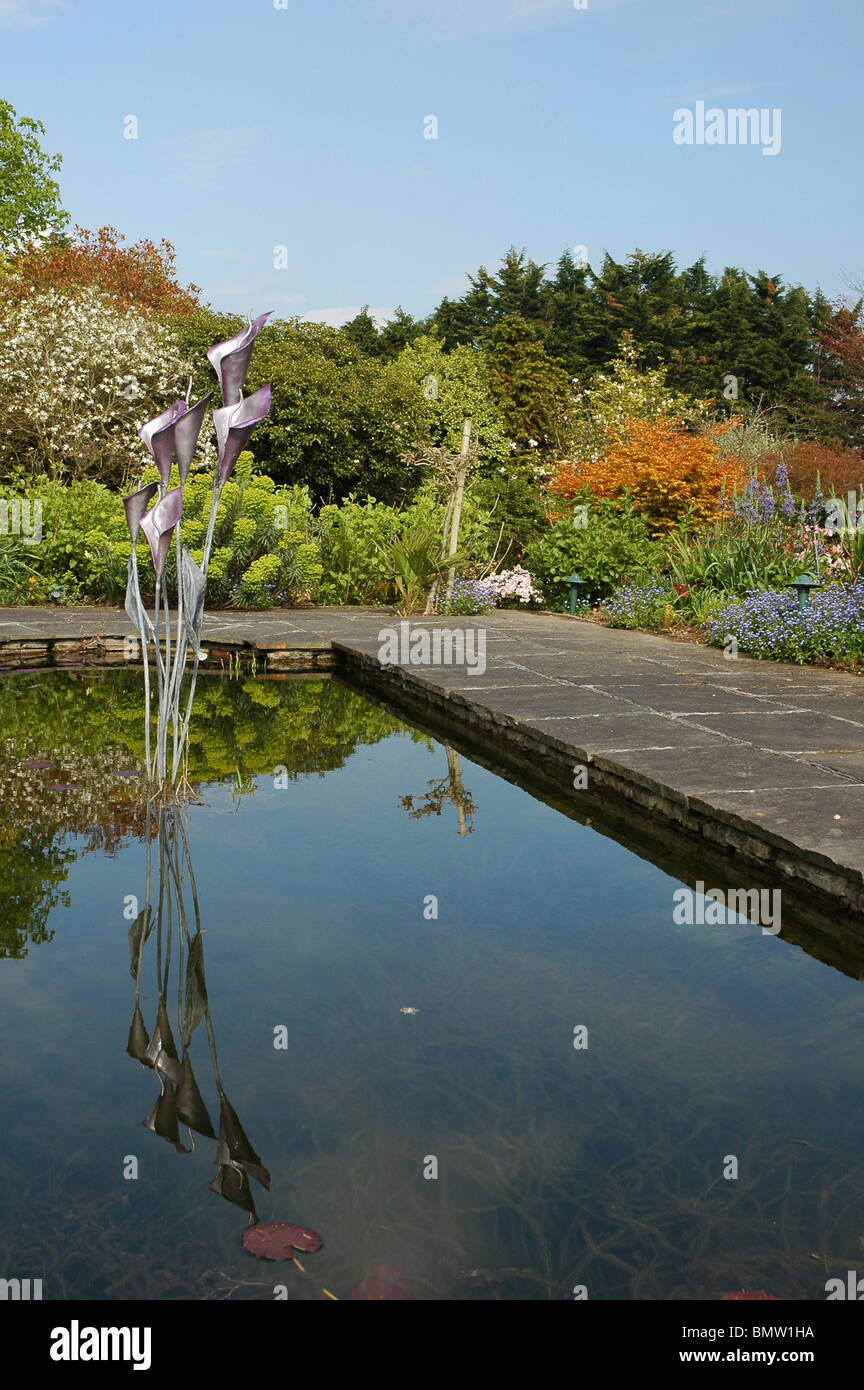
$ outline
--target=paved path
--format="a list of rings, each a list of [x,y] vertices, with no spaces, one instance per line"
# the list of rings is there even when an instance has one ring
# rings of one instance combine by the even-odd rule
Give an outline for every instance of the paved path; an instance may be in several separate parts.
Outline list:
[[[210,614],[205,618],[204,641],[206,646],[244,644],[267,656],[270,667],[334,662],[402,704],[459,720],[472,734],[536,762],[572,794],[573,766],[584,765],[594,790],[606,787],[650,811],[785,877],[830,893],[856,912],[864,912],[864,680],[843,674],[724,656],[720,651],[646,634],[610,630],[566,617],[505,612],[481,619],[413,620],[410,628],[475,628],[486,633],[486,671],[474,675],[463,665],[381,665],[379,632],[400,622],[388,611],[356,608]],[[0,643],[11,644],[9,661],[20,644],[59,639],[66,651],[77,642],[118,639],[131,630],[123,611],[104,609],[0,609]]]

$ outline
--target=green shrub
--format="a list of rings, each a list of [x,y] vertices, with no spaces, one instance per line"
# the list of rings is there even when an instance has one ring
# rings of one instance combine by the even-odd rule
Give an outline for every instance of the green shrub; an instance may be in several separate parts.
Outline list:
[[[271,478],[255,473],[251,453],[242,453],[234,477],[224,486],[217,518],[208,579],[208,604],[248,608],[276,606],[311,597],[316,592],[322,571],[317,523],[314,519],[308,490],[301,487],[276,488]],[[53,587],[61,587],[67,600],[123,603],[131,545],[121,498],[96,482],[80,480],[68,485],[46,480],[30,481],[5,495],[42,501],[42,539],[38,545],[27,546],[19,536],[0,536],[0,602],[46,601]],[[200,564],[212,494],[211,474],[190,474],[184,490],[183,540]],[[138,538],[138,556],[142,593],[152,599],[155,576],[147,540]],[[165,567],[170,589],[174,591],[177,558],[173,546]],[[153,466],[143,474],[142,484],[158,480],[158,474]],[[170,487],[180,485],[176,467],[172,472]]]
[[[550,605],[563,608],[567,601],[566,579],[574,570],[588,583],[583,595],[591,602],[599,601],[625,580],[660,570],[663,566],[662,546],[651,539],[647,522],[633,507],[629,499],[595,501],[585,492],[583,501],[585,526],[575,526],[573,515],[557,520],[542,538],[528,547],[525,565],[545,591]]]
[[[35,503],[41,503],[41,540],[36,544],[27,544],[21,536],[0,536],[0,602],[46,602],[52,589],[59,586],[70,601],[104,598],[101,582],[102,559],[100,546],[117,510],[124,516],[119,498],[98,482],[84,479],[69,485],[45,478],[34,479],[19,471],[14,477],[13,484],[0,489],[0,498],[8,502],[28,500],[31,520],[35,518]]]

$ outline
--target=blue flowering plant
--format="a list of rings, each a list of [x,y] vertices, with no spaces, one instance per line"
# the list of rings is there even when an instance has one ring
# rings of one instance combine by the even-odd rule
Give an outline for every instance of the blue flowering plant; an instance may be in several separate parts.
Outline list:
[[[812,592],[809,603],[800,610],[795,593],[787,591],[755,591],[717,611],[703,626],[708,645],[726,646],[733,637],[739,651],[759,658],[804,663],[859,664],[864,658],[864,581],[850,585],[831,584]]]
[[[443,593],[439,602],[438,611],[443,616],[471,616],[491,613],[495,605],[495,589],[488,582],[456,575],[450,594]]]
[[[648,579],[618,586],[600,607],[599,612],[609,626],[618,628],[659,630],[667,621],[676,596],[674,590],[664,581]]]

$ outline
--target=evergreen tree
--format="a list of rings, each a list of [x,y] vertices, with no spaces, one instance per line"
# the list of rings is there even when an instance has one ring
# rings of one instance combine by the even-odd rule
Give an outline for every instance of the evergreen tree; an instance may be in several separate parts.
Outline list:
[[[521,316],[514,314],[503,320],[491,333],[487,349],[490,382],[503,414],[507,431],[519,450],[534,447],[559,450],[565,446],[567,409],[570,398],[570,384],[567,372],[546,353],[537,330]]]

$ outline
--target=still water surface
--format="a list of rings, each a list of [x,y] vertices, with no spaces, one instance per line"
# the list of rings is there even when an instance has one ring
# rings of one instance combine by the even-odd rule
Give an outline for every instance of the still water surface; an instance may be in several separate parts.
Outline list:
[[[43,1278],[45,1299],[272,1299],[277,1284],[293,1299],[346,1298],[365,1287],[425,1300],[572,1299],[577,1285],[592,1299],[713,1299],[742,1288],[790,1299],[824,1299],[826,1279],[864,1266],[864,1055],[860,983],[749,923],[714,928],[673,924],[674,878],[393,717],[336,681],[208,681],[193,726],[190,774],[200,804],[163,826],[161,873],[157,817],[142,800],[138,685],[125,673],[7,677],[0,692],[3,800],[0,950],[0,1277]],[[126,1049],[137,1001],[148,1038],[162,998],[181,1066],[185,1042],[208,1119],[191,1135],[165,1108],[149,1131],[161,1082]],[[260,1221],[293,1221],[322,1234],[323,1248],[300,1258],[305,1269],[253,1260],[240,1245],[252,1201]],[[221,1096],[229,1105],[249,1150],[272,1175],[269,1193],[246,1169],[232,1169],[222,1198],[213,1192]],[[178,918],[175,875],[182,882],[185,919]]]

